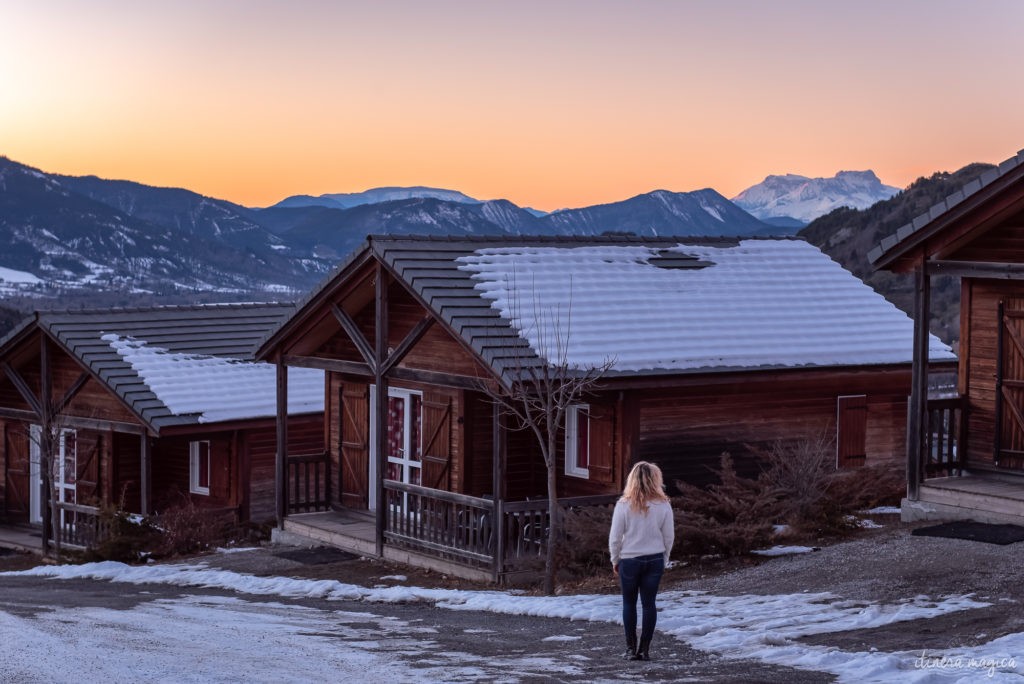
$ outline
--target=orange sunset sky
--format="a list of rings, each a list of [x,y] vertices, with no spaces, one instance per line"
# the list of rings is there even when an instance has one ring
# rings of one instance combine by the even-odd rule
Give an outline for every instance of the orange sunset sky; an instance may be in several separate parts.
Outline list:
[[[457,189],[481,199],[502,197],[543,210],[613,201],[659,188],[683,192],[711,186],[728,197],[776,172],[828,177],[840,170],[874,169],[884,182],[902,187],[922,175],[978,161],[999,162],[1024,148],[1024,3],[1018,0],[930,1],[628,1],[400,2],[185,0],[163,3],[114,0],[23,2],[0,0],[0,154],[50,172],[129,179],[153,185],[177,186],[251,206],[267,206],[290,195],[358,191],[381,185],[427,185]]]

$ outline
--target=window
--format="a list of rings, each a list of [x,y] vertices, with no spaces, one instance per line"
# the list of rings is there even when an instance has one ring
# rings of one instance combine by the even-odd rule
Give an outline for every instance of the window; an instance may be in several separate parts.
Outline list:
[[[190,442],[190,493],[209,495],[210,491],[210,444],[208,440]]]
[[[567,475],[584,478],[589,478],[590,434],[590,426],[589,405],[583,404],[569,406],[566,417],[565,470]]]

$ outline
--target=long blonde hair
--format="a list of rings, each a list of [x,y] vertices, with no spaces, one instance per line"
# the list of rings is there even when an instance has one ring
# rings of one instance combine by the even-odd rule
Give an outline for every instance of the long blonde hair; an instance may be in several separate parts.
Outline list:
[[[628,475],[621,500],[628,502],[634,511],[647,513],[651,502],[668,501],[668,497],[664,491],[663,475],[659,467],[655,464],[644,461],[638,461],[633,467]]]

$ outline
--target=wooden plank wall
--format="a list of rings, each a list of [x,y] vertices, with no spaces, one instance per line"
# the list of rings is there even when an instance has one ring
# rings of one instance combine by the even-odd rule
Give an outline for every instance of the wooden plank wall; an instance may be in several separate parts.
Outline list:
[[[249,510],[240,512],[254,523],[270,522],[276,519],[275,496],[276,429],[273,425],[243,431],[241,448],[247,450],[249,467]],[[313,453],[324,451],[323,416],[297,416],[289,419],[288,432],[288,450],[290,454]]]
[[[833,381],[815,382],[761,383],[751,382],[644,394],[640,398],[640,436],[639,459],[657,462],[663,469],[670,493],[675,489],[671,485],[676,479],[699,485],[715,482],[721,453],[730,452],[738,473],[754,477],[760,468],[756,453],[769,451],[777,441],[825,438],[832,441],[831,450],[835,454],[837,396],[844,394],[868,394],[866,463],[901,462],[905,455],[906,417],[906,393],[910,389],[908,371],[899,387],[882,388],[867,377],[842,384]]]

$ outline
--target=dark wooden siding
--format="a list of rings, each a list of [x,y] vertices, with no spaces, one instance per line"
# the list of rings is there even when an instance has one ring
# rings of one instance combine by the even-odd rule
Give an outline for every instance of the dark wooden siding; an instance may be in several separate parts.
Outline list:
[[[953,260],[1020,263],[1024,263],[1024,216],[1018,215],[1015,219],[986,233],[946,258]]]
[[[759,382],[753,374],[745,383],[738,378],[736,383],[645,393],[639,397],[640,415],[639,459],[657,462],[662,467],[668,485],[678,479],[697,484],[712,483],[723,452],[729,452],[740,474],[754,476],[759,468],[757,453],[769,451],[776,442],[820,438],[834,440],[836,429],[836,402],[839,395],[864,393],[867,397],[865,442],[866,464],[903,459],[905,440],[906,394],[909,390],[909,371],[887,373],[838,374],[813,381],[802,381],[797,375],[783,382]]]
[[[29,482],[30,474],[28,425],[18,421],[2,421],[0,425],[2,432],[2,440],[3,452],[0,456],[3,462],[3,480],[2,487],[3,505],[2,510],[5,522],[26,522],[29,518]]]
[[[248,512],[241,510],[241,515],[255,523],[263,523],[276,520],[275,468],[276,464],[276,428],[271,425],[242,431],[242,462],[248,462]],[[319,453],[324,450],[323,416],[297,416],[289,419],[288,432],[288,453],[293,455]],[[245,492],[241,492],[237,496],[244,501]],[[240,464],[240,481],[244,480]]]

